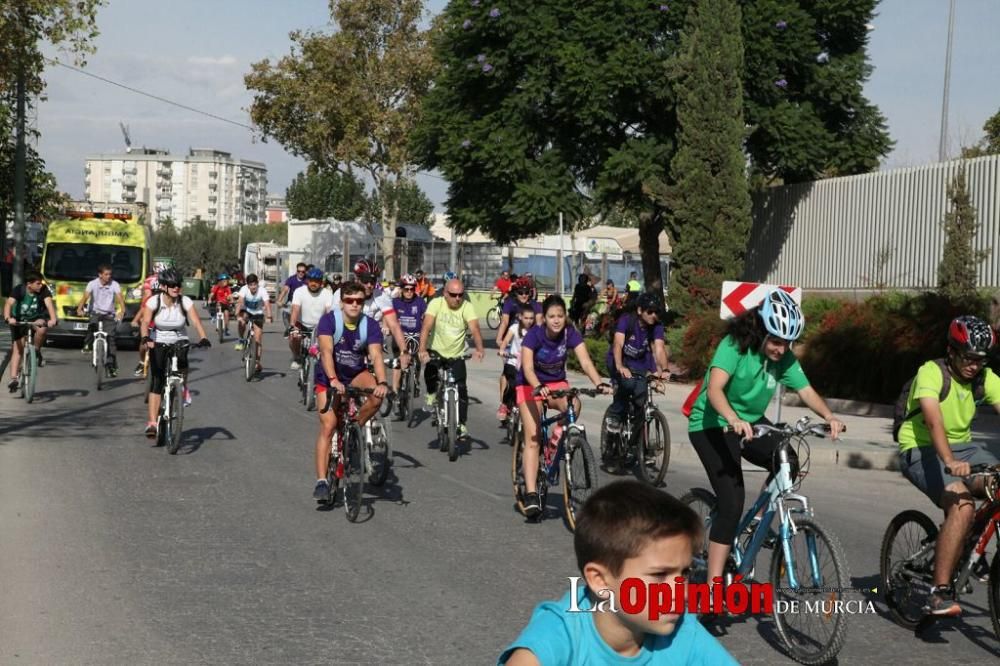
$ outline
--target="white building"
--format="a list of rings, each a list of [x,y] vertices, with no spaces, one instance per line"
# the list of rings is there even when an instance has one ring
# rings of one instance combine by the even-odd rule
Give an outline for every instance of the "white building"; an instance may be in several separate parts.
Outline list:
[[[161,221],[170,218],[180,228],[198,217],[221,229],[241,224],[264,223],[267,197],[267,172],[264,163],[233,158],[230,153],[211,149],[191,149],[185,157],[173,156],[165,150],[142,148],[125,153],[93,155],[86,158],[84,185],[87,200],[95,201],[146,202],[152,220]]]

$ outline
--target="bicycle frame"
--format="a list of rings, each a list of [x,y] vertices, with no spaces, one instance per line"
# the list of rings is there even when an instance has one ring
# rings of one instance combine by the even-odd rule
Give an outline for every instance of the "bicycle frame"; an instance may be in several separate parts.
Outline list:
[[[103,329],[104,321],[99,319],[96,323],[98,328],[93,332],[92,353],[92,367],[97,368],[98,366],[98,341],[102,342],[104,346],[105,356],[105,362],[107,362],[108,348],[108,334]]]
[[[576,422],[576,413],[573,398],[568,400],[567,410],[559,413],[554,416],[544,418],[540,421],[538,430],[540,440],[539,457],[546,475],[549,485],[556,485],[560,477],[560,463],[567,454],[565,443],[571,429],[582,429]],[[556,450],[549,463],[545,462],[544,451],[548,441],[548,427],[565,419],[566,425],[561,434]]]

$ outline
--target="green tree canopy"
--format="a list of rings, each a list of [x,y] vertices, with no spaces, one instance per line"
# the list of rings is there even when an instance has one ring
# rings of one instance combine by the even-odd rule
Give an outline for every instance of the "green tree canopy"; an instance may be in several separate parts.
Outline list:
[[[969,158],[978,157],[995,154],[1000,154],[1000,110],[986,121],[983,127],[985,135],[982,139],[973,146],[962,149],[962,157]]]
[[[433,204],[416,182],[411,180],[405,180],[394,184],[389,190],[390,201],[389,205],[398,209],[398,222],[412,225],[429,226],[430,222],[430,216],[433,211]],[[377,220],[382,208],[379,193],[375,191],[370,199],[368,213],[370,219]]]
[[[291,217],[295,219],[303,219],[333,217],[339,220],[353,220],[361,216],[366,209],[368,202],[363,183],[350,173],[326,170],[311,169],[306,172],[300,172],[286,190],[286,200]]]

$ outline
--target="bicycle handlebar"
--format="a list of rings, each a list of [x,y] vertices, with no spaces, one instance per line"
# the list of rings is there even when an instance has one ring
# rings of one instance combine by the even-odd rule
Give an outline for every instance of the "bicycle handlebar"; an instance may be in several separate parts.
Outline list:
[[[358,397],[362,395],[372,395],[375,389],[369,388],[362,388],[346,385],[343,394],[350,398],[353,397]],[[328,412],[333,404],[333,399],[327,401],[323,408],[319,410],[320,415]],[[385,397],[390,398],[395,396],[395,392],[388,388]],[[329,385],[328,390],[334,393],[338,393],[335,388]]]
[[[565,389],[549,389],[549,397],[559,398],[568,397],[575,397],[581,394],[590,397],[595,397],[603,393],[597,388],[582,388],[573,387]],[[542,387],[534,390],[533,394],[538,395]]]
[[[31,326],[37,328],[47,328],[47,321],[45,320],[34,321],[16,320],[13,326]]]
[[[773,433],[789,436],[800,435],[811,435],[819,437],[824,437],[831,432],[831,428],[829,424],[825,423],[812,423],[809,416],[804,416],[793,424],[780,423],[774,425],[761,423],[752,426],[754,433],[754,438],[760,437],[766,434]],[[723,432],[734,432],[732,426],[726,426]],[[846,424],[840,432],[847,432]]]
[[[981,477],[1000,475],[1000,464],[979,463],[970,466],[970,473],[962,478]],[[948,474],[952,474],[951,467],[949,466],[945,466],[945,470]]]

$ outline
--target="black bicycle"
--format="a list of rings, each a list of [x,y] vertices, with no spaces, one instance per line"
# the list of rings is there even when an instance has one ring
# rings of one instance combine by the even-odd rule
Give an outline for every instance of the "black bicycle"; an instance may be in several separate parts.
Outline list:
[[[611,433],[606,429],[611,407],[606,411],[602,422],[600,446],[605,469],[611,474],[620,474],[632,466],[637,466],[640,479],[655,487],[661,486],[669,464],[671,445],[669,426],[665,415],[653,404],[652,392],[663,393],[663,380],[653,373],[648,373],[644,376],[648,384],[645,401],[639,406],[630,400],[618,433]]]

